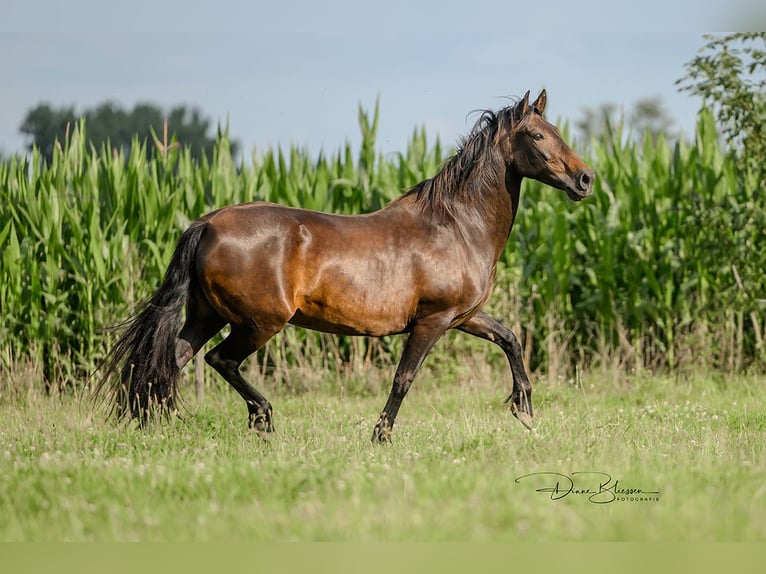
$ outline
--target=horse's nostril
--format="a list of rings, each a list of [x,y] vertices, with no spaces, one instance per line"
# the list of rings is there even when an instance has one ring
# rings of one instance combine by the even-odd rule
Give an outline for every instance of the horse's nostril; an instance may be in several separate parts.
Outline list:
[[[594,177],[592,172],[585,170],[587,171],[582,171],[577,179],[577,185],[580,191],[587,191],[591,188],[593,181]]]

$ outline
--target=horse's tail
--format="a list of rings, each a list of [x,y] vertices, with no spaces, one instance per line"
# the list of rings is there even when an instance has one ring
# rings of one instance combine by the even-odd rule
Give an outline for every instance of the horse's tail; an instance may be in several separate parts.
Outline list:
[[[106,393],[110,393],[114,401],[113,412],[120,418],[129,415],[144,422],[154,407],[161,412],[169,412],[175,409],[177,382],[180,371],[176,361],[175,346],[180,322],[189,291],[197,248],[206,227],[206,220],[197,220],[184,232],[177,245],[160,287],[151,297],[140,305],[135,315],[118,327],[125,329],[104,361],[102,376],[96,387],[96,396],[104,398]]]

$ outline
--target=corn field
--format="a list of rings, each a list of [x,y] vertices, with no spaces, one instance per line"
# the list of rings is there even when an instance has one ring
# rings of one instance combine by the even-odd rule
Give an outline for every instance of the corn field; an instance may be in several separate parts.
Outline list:
[[[766,303],[766,200],[753,175],[739,171],[731,154],[720,145],[713,116],[702,111],[693,141],[627,141],[619,129],[577,150],[598,173],[593,197],[574,205],[560,192],[528,180],[523,188],[521,211],[498,266],[496,288],[487,310],[513,327],[525,350],[527,364],[534,372],[564,374],[605,364],[625,369],[678,370],[700,368],[731,372],[765,367]],[[126,320],[134,306],[158,286],[177,240],[187,224],[209,210],[238,202],[264,200],[324,211],[355,213],[378,209],[414,184],[436,173],[447,154],[438,141],[430,146],[424,129],[415,129],[406,151],[384,157],[375,148],[378,107],[370,114],[359,108],[362,143],[356,154],[348,145],[334,154],[313,156],[302,148],[256,150],[248,162],[232,158],[226,134],[220,134],[212,161],[195,159],[184,145],[164,141],[153,158],[147,159],[146,143],[135,140],[129,153],[90,147],[81,122],[56,150],[49,166],[43,163],[38,152],[0,162],[0,269],[0,365],[5,377],[21,364],[39,370],[47,386],[80,386],[107,351],[112,335],[108,328]],[[398,357],[399,337],[375,341],[330,336],[290,328],[271,341],[257,360],[267,370],[283,365],[344,369],[352,365],[393,362]],[[473,342],[453,336],[444,343],[455,357]]]

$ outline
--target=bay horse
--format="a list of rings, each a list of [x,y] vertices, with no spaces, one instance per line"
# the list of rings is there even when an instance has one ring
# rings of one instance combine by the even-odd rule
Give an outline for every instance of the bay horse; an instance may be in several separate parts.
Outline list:
[[[481,311],[492,290],[497,261],[504,248],[517,214],[522,178],[533,178],[565,192],[571,200],[579,201],[591,194],[595,174],[562,139],[556,127],[543,118],[547,97],[544,89],[530,105],[528,92],[521,100],[496,112],[484,111],[463,144],[434,177],[424,180],[380,210],[362,215],[336,215],[260,202],[228,206],[202,216],[182,234],[160,287],[129,321],[107,357],[98,392],[113,392],[115,412],[144,420],[154,408],[164,413],[175,409],[178,374],[207,341],[228,324],[231,332],[204,358],[246,401],[249,426],[260,433],[273,432],[272,405],[239,373],[242,362],[288,324],[329,333],[375,337],[407,333],[407,338],[388,399],[374,427],[372,442],[388,442],[399,408],[426,356],[445,331],[453,328],[497,344],[508,357],[513,383],[509,401],[512,413],[530,429],[533,415],[531,385],[523,364],[520,344],[510,329]]]

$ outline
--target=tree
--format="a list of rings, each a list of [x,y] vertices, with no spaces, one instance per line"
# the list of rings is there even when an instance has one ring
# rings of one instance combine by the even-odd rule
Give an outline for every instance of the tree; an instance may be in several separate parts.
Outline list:
[[[709,190],[702,190],[697,200],[700,204],[692,229],[709,229],[702,237],[715,237],[714,241],[699,243],[699,252],[708,258],[701,268],[710,269],[722,268],[730,274],[730,287],[717,292],[716,303],[736,309],[740,314],[740,332],[751,339],[762,360],[766,360],[766,329],[762,330],[766,305],[766,252],[763,248],[766,218],[766,133],[763,126],[766,121],[766,32],[731,34],[719,37],[706,35],[707,43],[696,57],[686,64],[686,76],[676,82],[679,89],[702,97],[703,105],[715,114],[718,129],[736,159],[738,189],[717,200],[711,199]],[[743,317],[749,318],[749,326]]]
[[[675,122],[666,109],[660,96],[642,98],[635,103],[632,109],[626,115],[625,110],[610,102],[604,103],[596,108],[587,107],[583,109],[583,116],[574,123],[586,140],[593,137],[610,139],[614,136],[618,127],[623,126],[627,127],[631,136],[637,138],[642,138],[647,129],[655,142],[661,134],[670,139],[677,137],[673,130]]]
[[[646,97],[637,101],[629,118],[629,123],[634,133],[640,138],[647,130],[655,143],[662,134],[669,139],[674,139],[678,137],[673,128],[675,121],[666,110],[663,102],[660,96],[653,97]]]
[[[712,108],[723,136],[738,156],[743,170],[753,170],[762,188],[766,182],[766,132],[763,127],[766,122],[766,32],[736,33],[718,37],[706,34],[707,43],[696,57],[686,64],[686,76],[676,82],[680,90],[702,97],[704,106]]]
[[[35,145],[44,157],[50,159],[53,153],[54,144],[57,139],[63,141],[68,125],[73,125],[76,117],[73,107],[64,107],[60,109],[53,109],[48,103],[43,103],[34,108],[27,113],[20,127],[20,133],[32,136],[33,140],[27,147],[31,150]]]
[[[138,135],[139,141],[147,141],[147,154],[155,153],[155,144],[151,134],[151,129],[162,135],[164,122],[167,117],[169,132],[183,146],[190,146],[193,155],[200,156],[204,154],[211,160],[216,135],[208,135],[212,123],[196,108],[189,109],[185,106],[176,106],[166,113],[152,104],[142,103],[136,104],[130,112],[112,102],[105,102],[78,115],[72,106],[57,109],[46,103],[40,104],[27,113],[20,127],[20,132],[32,138],[27,148],[37,147],[45,158],[50,162],[56,140],[63,143],[67,132],[80,117],[85,117],[88,139],[97,149],[104,145],[129,152],[133,137]],[[232,154],[236,154],[237,143],[232,141]]]
[[[615,103],[608,102],[602,104],[596,108],[586,107],[582,109],[582,117],[575,121],[575,125],[587,141],[592,137],[601,137],[610,132],[614,126],[620,123],[620,119],[617,113],[618,109]]]

